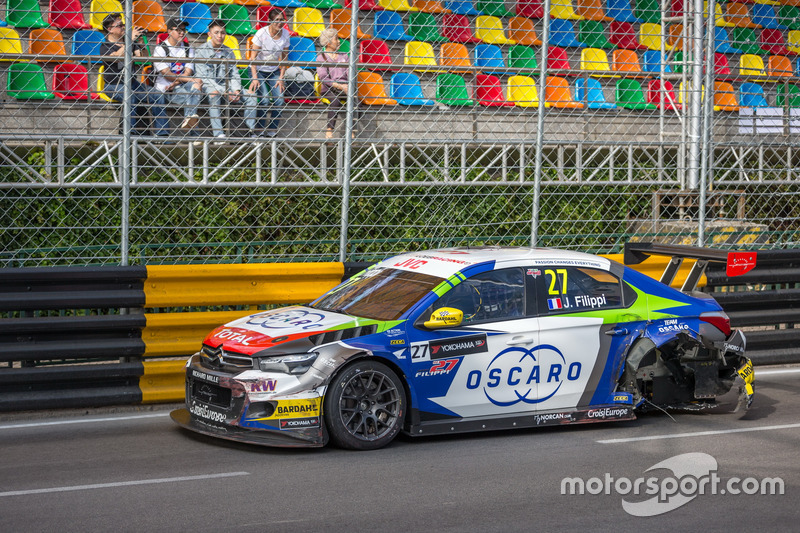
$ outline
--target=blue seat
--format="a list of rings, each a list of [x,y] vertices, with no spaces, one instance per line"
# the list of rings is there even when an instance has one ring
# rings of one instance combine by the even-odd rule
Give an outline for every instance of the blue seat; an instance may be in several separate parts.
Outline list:
[[[488,44],[480,44],[475,46],[474,51],[474,66],[480,68],[483,74],[490,74],[498,76],[509,74],[506,70],[506,65],[504,61],[500,47]]]
[[[375,12],[374,17],[374,30],[375,38],[383,40],[404,41],[411,41],[415,39],[406,33],[402,17],[398,12],[385,10]]]
[[[582,77],[575,80],[575,101],[586,104],[589,109],[614,109],[618,106],[613,102],[606,101],[602,87],[598,79],[590,78],[584,80]],[[584,95],[584,85],[586,88],[586,95]]]
[[[294,36],[290,37],[290,41],[287,58],[289,62],[317,62],[317,54],[314,43],[311,39],[306,37]],[[314,66],[307,65],[300,68],[314,69]]]
[[[749,107],[753,108],[758,107],[769,107],[765,97],[763,87],[756,83],[749,82],[741,84],[740,88],[740,96],[739,101],[741,107]]]
[[[618,21],[622,22],[639,23],[643,22],[641,18],[636,17],[631,9],[630,0],[608,0],[606,12],[606,16]]]
[[[557,19],[553,18],[550,23],[550,44],[564,48],[568,47],[577,48],[584,48],[587,46],[584,43],[579,41],[576,37],[576,33],[571,21],[562,19]]]
[[[180,19],[187,23],[187,32],[197,34],[207,33],[209,24],[213,19],[210,9],[208,5],[200,2],[181,3],[179,11]]]
[[[445,0],[444,4],[446,8],[451,10],[454,14],[478,16],[478,15],[482,15],[482,12],[474,8],[473,4],[471,0]]]
[[[0,27],[6,27],[8,26],[7,22],[6,22],[2,20],[0,20]]]
[[[390,80],[390,98],[395,99],[398,104],[410,106],[412,105],[427,106],[432,106],[436,104],[433,100],[425,98],[421,88],[420,79],[416,74],[401,72],[393,75]]]
[[[298,8],[307,7],[305,3],[299,0],[277,0],[273,2],[270,2],[272,6],[283,7]]]
[[[717,26],[715,29],[715,51],[719,53],[743,54],[744,52],[741,50],[732,46],[726,28]]]
[[[754,23],[762,25],[765,28],[786,30],[788,27],[778,22],[776,14],[773,5],[763,4],[756,3],[756,4],[750,6],[751,19]]]
[[[88,56],[97,56],[101,55],[100,50],[102,43],[105,42],[105,36],[97,30],[78,30],[73,34],[71,43],[71,55],[84,56],[80,61],[84,63],[99,63],[99,60],[91,60]]]
[[[643,72],[660,73],[661,69],[660,60],[660,51],[654,50],[647,50],[641,56],[640,60]],[[672,73],[671,65],[665,64],[664,73]]]

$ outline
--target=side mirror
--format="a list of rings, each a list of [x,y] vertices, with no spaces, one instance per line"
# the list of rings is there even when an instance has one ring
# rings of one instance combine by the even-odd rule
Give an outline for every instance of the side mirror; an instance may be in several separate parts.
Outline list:
[[[423,324],[426,328],[434,329],[459,326],[463,320],[463,312],[459,309],[447,307],[443,307],[435,310],[428,321]]]

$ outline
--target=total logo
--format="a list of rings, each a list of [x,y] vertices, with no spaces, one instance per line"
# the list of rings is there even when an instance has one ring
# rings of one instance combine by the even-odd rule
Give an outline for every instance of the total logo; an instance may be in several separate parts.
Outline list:
[[[556,394],[565,381],[576,381],[581,377],[582,366],[580,362],[567,363],[563,354],[555,346],[543,344],[532,348],[512,347],[504,350],[494,357],[485,370],[472,370],[467,374],[466,388],[472,390],[482,389],[487,399],[495,405],[503,407],[511,406],[521,402],[528,404],[536,404],[546,401]]]

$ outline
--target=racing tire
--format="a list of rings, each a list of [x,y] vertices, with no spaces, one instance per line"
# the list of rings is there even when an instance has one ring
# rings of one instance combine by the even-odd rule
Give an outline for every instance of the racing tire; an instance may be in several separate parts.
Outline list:
[[[373,360],[361,360],[348,366],[335,376],[329,386],[324,399],[323,409],[325,422],[332,442],[339,447],[356,450],[375,450],[388,445],[397,435],[403,426],[406,400],[403,383],[394,371],[386,365]]]

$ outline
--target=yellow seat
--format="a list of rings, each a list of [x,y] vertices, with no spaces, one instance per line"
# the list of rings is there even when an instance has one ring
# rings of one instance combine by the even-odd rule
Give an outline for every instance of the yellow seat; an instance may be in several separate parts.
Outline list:
[[[725,20],[737,27],[754,28],[761,28],[762,26],[753,22],[750,16],[748,8],[746,4],[735,2],[730,2],[726,4],[726,11]]]
[[[0,55],[20,55],[26,52],[23,48],[21,39],[16,30],[6,27],[0,27]],[[0,61],[16,61],[16,58],[9,57],[7,58],[0,59]]]
[[[575,12],[570,0],[552,0],[550,10],[550,17],[552,18],[568,20],[583,20],[582,16]]]
[[[463,68],[470,69],[472,66],[468,50],[463,43],[443,43],[440,48],[440,58],[439,63],[441,67],[447,67],[447,71],[457,73],[462,73],[471,72],[468,70],[458,70]]]
[[[715,26],[722,27],[735,27],[735,24],[729,22],[725,20],[720,3],[715,3]],[[708,1],[706,0],[704,3],[704,14],[708,16]]]
[[[661,24],[645,23],[640,23],[639,39],[640,43],[648,48],[647,49],[660,51],[663,37]],[[673,48],[669,44],[665,43],[665,50],[670,50]]]
[[[294,32],[301,36],[313,38],[317,38],[326,29],[323,16],[320,10],[313,8],[304,8],[296,8],[293,15],[293,21],[292,28]]]
[[[508,25],[509,31],[509,39],[513,40],[518,44],[530,46],[534,45],[539,46],[542,44],[542,40],[538,39],[533,21],[525,17],[512,17],[509,21]]]
[[[773,55],[768,58],[767,73],[769,77],[789,77],[793,76],[793,69],[791,60],[785,56]]]
[[[90,6],[90,25],[95,29],[102,31],[104,31],[102,23],[103,19],[110,14],[115,13],[123,14],[124,10],[122,4],[117,0],[92,0]],[[125,22],[124,15],[122,15],[122,21]]]
[[[546,80],[546,93],[545,97],[546,103],[550,106],[558,108],[567,108],[580,109],[584,107],[583,103],[576,102],[573,98],[568,81],[564,78],[555,76],[548,76]]]
[[[740,107],[737,100],[735,91],[731,83],[718,81],[714,83],[714,111],[725,111],[734,112],[738,111]]]
[[[134,26],[142,27],[147,32],[158,33],[167,31],[167,29],[161,5],[156,0],[134,0],[132,7],[132,17]]]
[[[97,93],[100,99],[109,102],[117,103],[118,101],[111,98],[104,92],[105,86],[104,74],[105,66],[100,66],[98,73],[97,80]]]
[[[36,61],[43,62],[62,62],[67,61],[67,54],[62,35],[58,30],[52,29],[33,29],[29,36],[30,42],[29,46],[30,54],[34,54],[38,56],[63,56],[63,58],[59,57],[47,57],[41,58],[37,57]]]
[[[332,9],[330,13],[330,27],[335,28],[340,39],[350,39],[350,29],[352,18],[351,9]],[[369,34],[366,34],[361,30],[360,25],[357,24],[356,29],[358,39],[370,39],[373,37]]]
[[[476,28],[475,35],[485,43],[490,44],[516,44],[516,41],[506,38],[503,27],[502,22],[499,18],[491,16],[477,16],[475,23]]]
[[[792,30],[788,32],[787,47],[790,50],[796,53],[800,54],[800,30]]]
[[[617,72],[630,73],[642,73],[642,69],[640,63],[638,55],[634,50],[618,49],[613,51],[612,56],[612,69]]]
[[[226,35],[225,39],[223,42],[224,46],[230,47],[233,52],[235,59],[242,60],[242,54],[240,49],[240,45],[238,40],[235,36],[231,35]],[[243,64],[238,64],[237,67],[240,68],[245,68],[250,66],[245,63]],[[248,38],[248,55],[250,48],[250,44],[252,41],[252,36]],[[207,38],[207,42],[210,42],[211,38]],[[248,56],[247,59],[251,59]]]
[[[432,45],[430,43],[419,41],[406,42],[404,53],[404,65],[413,66],[415,71],[430,72],[438,73],[447,71],[438,69]]]
[[[387,10],[394,11],[418,11],[418,9],[410,5],[407,0],[379,0],[380,6]]]
[[[397,105],[397,101],[388,97],[385,88],[382,77],[378,73],[370,72],[358,72],[358,96],[362,103],[366,105]]]
[[[681,82],[679,89],[678,100],[679,98],[679,104],[684,105],[688,105],[689,102],[688,93],[690,82],[686,82],[686,87],[684,83],[685,82]],[[705,98],[705,87],[703,84],[701,87],[702,93],[702,97]]]
[[[594,48],[586,48],[581,51],[581,57],[580,68],[584,71],[588,71],[590,76],[597,77],[619,77],[609,73],[611,69],[606,51],[605,50]]]
[[[742,76],[759,76],[764,77],[766,76],[765,65],[761,56],[753,54],[744,54],[740,56],[739,73]]]
[[[526,76],[511,76],[508,80],[507,87],[508,101],[513,102],[516,106],[526,108],[528,107],[539,108],[539,100],[536,82],[532,77]]]

